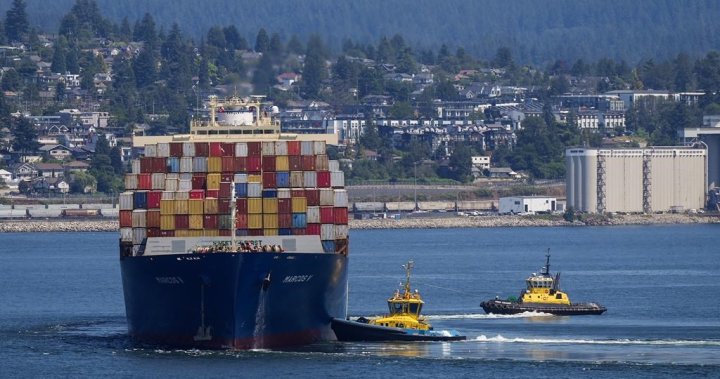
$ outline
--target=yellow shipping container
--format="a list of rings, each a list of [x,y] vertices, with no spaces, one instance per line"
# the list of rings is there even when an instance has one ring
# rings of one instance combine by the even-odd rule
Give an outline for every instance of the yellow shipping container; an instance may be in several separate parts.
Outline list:
[[[262,183],[262,176],[260,175],[248,175],[248,183]]]
[[[204,216],[201,214],[194,214],[189,216],[189,228],[193,230],[202,230],[203,228],[203,224]]]
[[[293,197],[291,200],[292,213],[305,213],[307,210],[307,199],[304,197]]]
[[[216,173],[211,173],[207,175],[206,184],[208,190],[220,190],[221,174],[217,173]]]
[[[248,215],[248,228],[251,229],[261,229],[263,225],[263,215],[259,214],[252,214]]]
[[[278,234],[278,229],[275,229],[272,228],[268,229],[264,229],[264,235],[267,236],[277,236]]]
[[[268,229],[266,228],[277,229],[278,227],[278,214],[274,213],[276,214],[263,214],[263,228]]]
[[[262,207],[263,213],[268,214],[277,214],[278,212],[278,199],[276,198],[263,198]]]
[[[203,232],[204,236],[214,237],[219,236],[219,231],[216,229],[204,229]]]
[[[175,228],[175,216],[173,215],[163,215],[161,210],[160,223],[160,229],[163,230],[174,230]]]
[[[276,163],[275,162],[276,171],[278,172],[285,171],[289,171],[289,161],[288,156],[277,156],[275,157]]]
[[[248,209],[248,214],[261,214],[263,211],[263,203],[262,198],[249,198],[247,199]]]
[[[161,199],[160,202],[160,211],[161,215],[174,215],[175,200],[169,200]]]
[[[218,173],[222,172],[222,158],[220,157],[208,157],[208,172],[211,173]]]
[[[204,236],[204,230],[188,230],[187,233],[188,233],[188,237],[200,237]]]
[[[175,200],[174,203],[174,213],[177,215],[181,215],[188,214],[188,200]]]
[[[205,198],[204,201],[204,213],[207,214],[217,214],[218,212],[218,199],[216,198]]]
[[[189,237],[189,231],[185,229],[180,229],[182,230],[175,230],[175,234],[174,232],[175,237]]]
[[[188,213],[191,215],[202,215],[203,213],[204,207],[204,203],[203,199],[191,199],[189,200],[188,201]]]

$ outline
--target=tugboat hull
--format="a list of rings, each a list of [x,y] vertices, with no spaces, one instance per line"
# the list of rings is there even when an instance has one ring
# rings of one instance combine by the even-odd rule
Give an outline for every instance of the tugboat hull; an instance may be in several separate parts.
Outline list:
[[[517,314],[525,312],[535,312],[566,316],[573,315],[600,315],[608,309],[596,303],[582,303],[566,305],[542,304],[524,303],[499,300],[482,301],[480,305],[486,313],[501,314]]]
[[[453,331],[444,331],[424,330],[408,329],[389,327],[368,324],[366,319],[362,319],[355,321],[333,318],[331,322],[331,326],[338,340],[347,342],[368,341],[452,341],[465,340],[467,337],[459,335]],[[359,321],[364,320],[365,322]]]

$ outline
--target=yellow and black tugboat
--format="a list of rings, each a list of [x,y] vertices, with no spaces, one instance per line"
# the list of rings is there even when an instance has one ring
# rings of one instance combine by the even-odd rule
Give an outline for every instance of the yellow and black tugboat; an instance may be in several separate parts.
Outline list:
[[[567,294],[559,289],[560,272],[553,277],[550,273],[550,255],[548,250],[546,257],[546,264],[539,276],[535,273],[526,279],[527,288],[521,292],[519,299],[511,298],[505,300],[495,299],[479,303],[486,313],[501,314],[516,314],[526,312],[539,312],[557,315],[599,315],[606,311],[606,308],[596,303],[571,303]]]
[[[331,326],[339,341],[444,341],[463,340],[467,337],[459,335],[456,331],[437,331],[420,315],[424,303],[417,289],[413,292],[410,285],[410,275],[414,264],[410,260],[404,267],[406,271],[406,279],[402,293],[397,290],[388,300],[389,314],[379,317],[370,319],[363,317],[354,320],[332,319]]]

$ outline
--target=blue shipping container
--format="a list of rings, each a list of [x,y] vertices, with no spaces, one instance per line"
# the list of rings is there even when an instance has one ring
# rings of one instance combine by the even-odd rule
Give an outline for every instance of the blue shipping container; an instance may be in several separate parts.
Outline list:
[[[175,157],[171,157],[167,158],[167,166],[168,172],[173,173],[179,173],[180,171],[180,165],[179,158]]]
[[[146,209],[147,207],[147,192],[143,191],[136,191],[133,195],[133,208],[136,209]]]
[[[292,229],[288,228],[280,228],[278,232],[279,235],[292,235]]]
[[[276,186],[279,188],[289,188],[290,186],[290,173],[288,172],[277,172],[276,175]]]
[[[262,191],[262,197],[265,198],[276,198],[277,196],[277,190],[265,189],[263,190]]]
[[[248,188],[247,183],[236,183],[235,186],[235,196],[238,197],[247,197],[248,192]]]
[[[333,240],[323,240],[321,241],[324,252],[329,253],[334,253],[335,251],[335,241]]]
[[[293,213],[292,216],[292,227],[295,228],[306,228],[307,226],[307,217],[305,213]]]
[[[238,236],[248,236],[248,230],[246,229],[237,229],[235,235]]]

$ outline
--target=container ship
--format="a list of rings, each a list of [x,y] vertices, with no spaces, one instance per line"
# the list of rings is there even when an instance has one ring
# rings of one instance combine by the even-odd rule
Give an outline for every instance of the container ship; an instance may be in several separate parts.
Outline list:
[[[335,339],[329,323],[332,318],[345,319],[347,310],[348,224],[348,197],[338,162],[328,159],[325,141],[305,135],[282,134],[272,109],[263,104],[261,97],[220,99],[210,97],[208,118],[191,122],[190,134],[162,137],[144,146],[144,156],[132,161],[132,171],[125,176],[125,192],[120,195],[120,263],[129,335],[138,343],[181,348],[236,349],[281,348]]]

